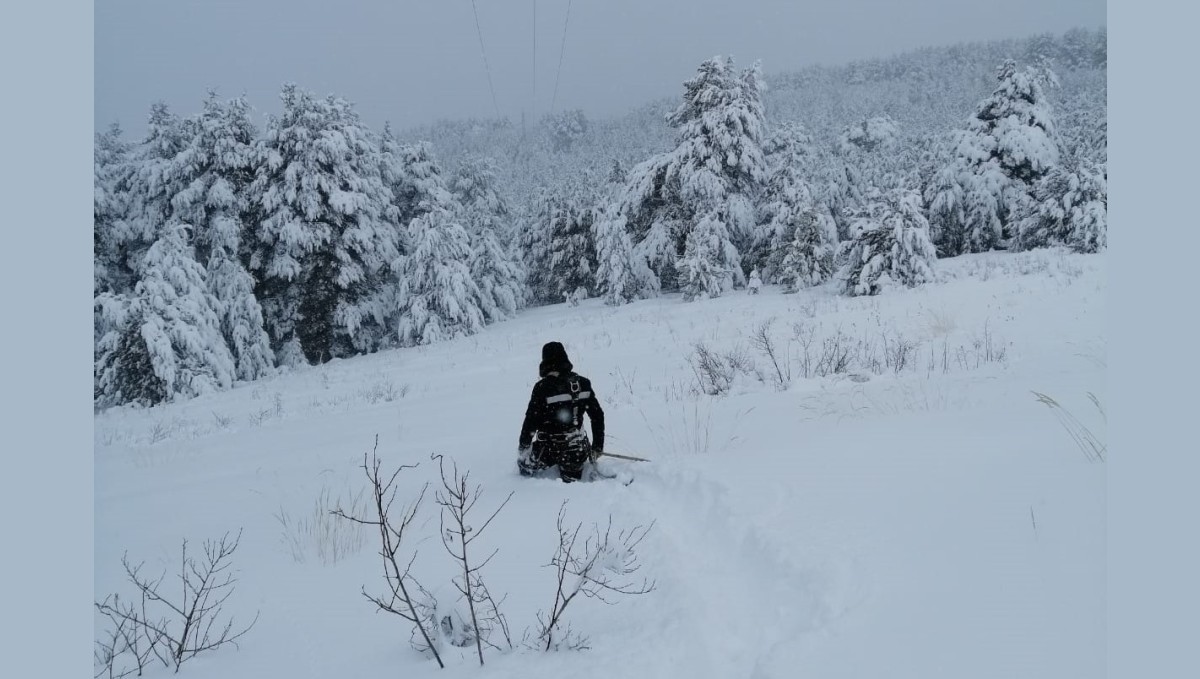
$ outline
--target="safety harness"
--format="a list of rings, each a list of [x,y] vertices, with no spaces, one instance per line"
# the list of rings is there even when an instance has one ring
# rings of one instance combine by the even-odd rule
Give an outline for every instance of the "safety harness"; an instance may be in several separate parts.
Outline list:
[[[581,386],[577,378],[573,376],[568,378],[568,383],[569,393],[555,395],[547,397],[546,401],[548,405],[553,405],[559,403],[572,403],[571,410],[573,424],[578,427],[582,425],[582,419],[580,411],[580,402],[592,396],[591,392],[586,390],[581,390]]]

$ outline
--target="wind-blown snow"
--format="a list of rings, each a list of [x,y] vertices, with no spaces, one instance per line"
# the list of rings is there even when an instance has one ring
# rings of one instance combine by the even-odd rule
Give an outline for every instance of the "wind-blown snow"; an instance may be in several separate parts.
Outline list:
[[[472,649],[449,648],[445,676],[538,677],[1096,677],[1105,667],[1105,464],[1089,462],[1033,390],[1052,395],[1103,438],[1103,423],[1086,394],[1105,397],[1105,257],[1053,251],[967,256],[939,261],[935,283],[867,298],[840,297],[834,283],[785,296],[774,286],[687,305],[672,295],[610,308],[601,299],[534,309],[466,338],[328,363],[154,409],[116,408],[95,415],[95,582],[97,597],[124,589],[121,554],[155,572],[174,567],[183,537],[195,542],[245,528],[234,562],[241,581],[227,608],[240,620],[261,619],[239,644],[188,661],[179,676],[204,678],[432,676],[442,671],[409,646],[410,627],[395,617],[377,613],[359,591],[383,592],[382,573],[370,530],[357,550],[331,565],[281,524],[311,515],[323,491],[347,505],[365,485],[359,465],[377,437],[384,467],[421,462],[399,477],[405,493],[437,478],[431,452],[453,457],[483,488],[480,521],[510,493],[516,494],[478,542],[480,556],[500,549],[483,573],[517,636],[552,604],[556,512],[564,499],[569,522],[655,525],[637,550],[642,574],[657,581],[654,592],[609,606],[581,598],[567,610],[573,629],[591,638],[584,652],[490,651],[481,671]],[[608,470],[632,470],[635,482],[573,484],[515,475],[516,440],[544,341],[563,341],[578,371],[590,378],[607,415],[607,451],[652,458],[648,464],[605,459]],[[748,340],[757,325],[774,316],[773,338],[786,348],[796,322],[814,354],[838,336],[857,347],[914,345],[905,368],[851,366],[850,373],[800,378],[802,346],[792,341],[791,386],[775,389],[776,369]],[[689,357],[698,341],[719,355],[739,347],[763,375],[736,375],[725,396],[696,395]],[[455,566],[440,544],[434,504],[428,503],[415,524],[416,573],[426,587],[445,590]]]

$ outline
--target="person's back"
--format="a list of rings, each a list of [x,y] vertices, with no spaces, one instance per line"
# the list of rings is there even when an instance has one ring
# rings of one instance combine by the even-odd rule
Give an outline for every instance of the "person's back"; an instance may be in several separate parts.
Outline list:
[[[533,388],[519,438],[518,468],[522,475],[531,475],[544,468],[557,465],[562,479],[569,482],[580,479],[584,464],[592,454],[602,452],[604,440],[604,414],[587,378],[575,373],[562,344],[557,342],[550,342],[543,346],[543,359],[539,367],[540,378]],[[594,442],[589,442],[583,427],[583,416],[585,412],[589,416]]]

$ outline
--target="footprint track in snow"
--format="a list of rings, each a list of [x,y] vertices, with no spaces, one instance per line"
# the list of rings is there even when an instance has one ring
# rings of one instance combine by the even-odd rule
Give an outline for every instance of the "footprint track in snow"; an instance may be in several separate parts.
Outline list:
[[[819,630],[836,615],[829,601],[828,576],[819,570],[797,566],[746,517],[740,517],[729,497],[731,488],[694,470],[670,470],[642,475],[622,500],[625,512],[655,517],[652,546],[648,540],[645,562],[654,569],[665,616],[663,644],[678,644],[714,677],[769,676],[761,668],[777,650],[803,645],[805,635]]]

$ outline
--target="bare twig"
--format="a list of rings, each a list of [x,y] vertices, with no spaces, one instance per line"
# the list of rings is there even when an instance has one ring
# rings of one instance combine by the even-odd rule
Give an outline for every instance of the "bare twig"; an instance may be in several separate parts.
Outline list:
[[[484,601],[488,603],[492,611],[491,617],[500,628],[505,638],[506,643],[509,650],[513,650],[513,645],[506,617],[499,611],[499,603],[503,603],[504,597],[500,602],[496,602],[481,579],[478,583]]]
[[[419,605],[410,594],[410,586],[415,586],[419,592],[427,594],[411,574],[411,568],[417,554],[415,550],[406,563],[401,561],[400,552],[405,533],[415,518],[428,487],[424,485],[415,501],[401,512],[399,523],[393,523],[391,511],[396,495],[395,481],[401,471],[414,468],[418,465],[402,465],[385,480],[377,453],[378,441],[378,435],[369,457],[365,453],[362,468],[373,490],[375,515],[373,519],[349,515],[340,508],[331,511],[334,515],[358,524],[377,527],[380,539],[380,550],[388,592],[379,596],[369,594],[364,586],[361,593],[380,610],[396,615],[413,624],[441,668],[444,664],[417,609]]]
[[[731,387],[734,376],[733,370],[723,362],[719,356],[708,348],[703,342],[699,342],[694,345],[694,358],[689,362],[696,376],[698,385],[703,393],[710,395],[720,395],[727,392]]]
[[[791,365],[785,356],[781,367],[779,353],[771,333],[771,328],[775,319],[771,318],[759,325],[751,335],[750,340],[753,345],[770,359],[776,372],[776,385],[779,390],[785,390],[790,383],[792,378]]]
[[[224,605],[232,594],[237,581],[230,570],[232,557],[240,542],[241,532],[231,541],[227,533],[218,541],[205,541],[202,562],[188,555],[186,539],[182,544],[179,576],[181,591],[179,600],[172,600],[160,592],[166,572],[154,580],[141,575],[143,564],[132,565],[127,555],[121,559],[127,578],[139,592],[141,607],[122,602],[117,594],[95,604],[96,609],[115,625],[111,643],[106,646],[113,653],[107,660],[109,677],[124,676],[131,673],[142,674],[152,655],[177,672],[185,661],[201,653],[229,644],[237,645],[237,641],[257,623],[258,615],[246,626],[235,631],[233,618],[222,621]],[[112,665],[115,657],[125,653],[132,655],[134,667],[117,672]],[[149,611],[150,603],[167,610],[166,616],[152,618]]]
[[[557,522],[559,543],[554,556],[548,566],[555,568],[557,585],[553,604],[548,614],[538,613],[540,628],[537,637],[543,650],[557,648],[565,643],[572,648],[579,648],[585,641],[575,638],[573,644],[570,629],[562,630],[561,625],[568,606],[580,594],[612,605],[614,595],[637,595],[649,593],[655,586],[653,582],[642,579],[640,583],[631,578],[640,568],[634,551],[654,525],[639,526],[613,534],[611,517],[602,533],[598,525],[593,527],[593,534],[580,543],[581,523],[570,529],[565,524],[566,500],[559,509]],[[555,636],[561,632],[561,640]]]
[[[441,522],[441,535],[443,544],[447,551],[458,563],[462,571],[461,579],[454,579],[455,588],[466,598],[471,618],[472,631],[480,665],[484,664],[482,648],[485,634],[480,625],[480,619],[476,610],[476,604],[491,600],[478,573],[495,555],[495,551],[480,563],[472,565],[469,555],[468,548],[486,529],[513,496],[512,491],[477,529],[468,523],[468,516],[482,495],[482,486],[477,485],[472,488],[468,485],[469,472],[460,472],[454,461],[448,474],[444,456],[434,454],[430,458],[438,462],[443,489],[436,493],[436,502],[442,507]],[[492,600],[493,611],[499,615]],[[448,527],[446,519],[448,515],[450,520]]]

